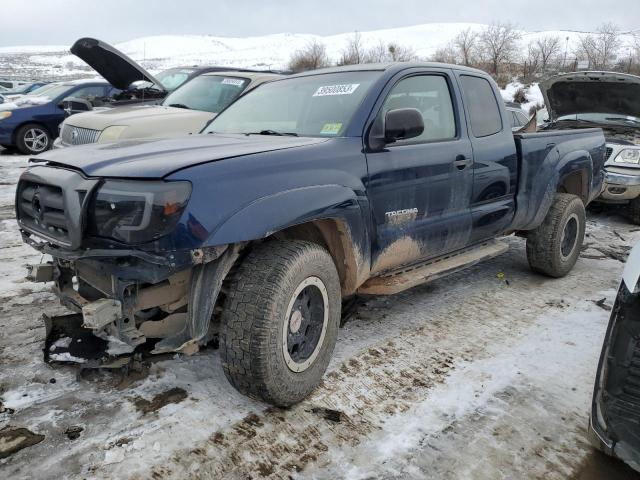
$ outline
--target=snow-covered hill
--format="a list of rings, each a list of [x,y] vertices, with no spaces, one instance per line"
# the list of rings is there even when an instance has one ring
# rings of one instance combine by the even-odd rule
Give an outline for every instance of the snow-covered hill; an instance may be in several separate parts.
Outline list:
[[[256,37],[238,38],[203,35],[163,35],[138,38],[115,46],[150,69],[155,70],[181,65],[209,64],[253,68],[285,68],[292,53],[314,39],[323,42],[331,59],[337,60],[348,40],[353,37],[353,32],[329,36],[283,33]],[[408,27],[362,32],[361,36],[364,46],[373,46],[381,42],[387,43],[394,42],[412,48],[419,57],[427,58],[450,41],[461,31],[467,28],[481,30],[485,25],[468,23],[431,23]],[[68,52],[68,46],[17,46],[13,47],[0,47],[0,75],[9,70],[30,66],[51,76],[67,75],[74,72],[81,72],[86,65]],[[540,36],[556,35],[561,38],[570,55],[579,38],[585,32],[565,31],[554,31],[532,32],[522,31],[521,43],[523,52],[530,41]],[[628,45],[633,41],[631,35],[623,35],[623,42]]]

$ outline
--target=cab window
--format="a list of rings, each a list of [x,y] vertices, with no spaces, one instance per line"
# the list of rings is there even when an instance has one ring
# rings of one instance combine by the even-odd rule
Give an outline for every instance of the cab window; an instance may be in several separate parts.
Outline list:
[[[418,75],[406,78],[398,82],[393,88],[387,97],[379,114],[379,121],[383,120],[387,112],[391,110],[406,108],[415,108],[421,112],[424,123],[424,131],[420,136],[395,142],[395,145],[410,144],[449,140],[456,137],[456,125],[452,99],[447,80],[441,75]]]

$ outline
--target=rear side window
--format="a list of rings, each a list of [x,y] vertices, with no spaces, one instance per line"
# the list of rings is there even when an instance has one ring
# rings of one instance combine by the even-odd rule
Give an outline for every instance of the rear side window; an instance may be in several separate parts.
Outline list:
[[[478,77],[466,75],[460,76],[464,98],[471,125],[471,130],[476,138],[484,137],[498,133],[502,130],[502,124],[499,107],[492,87],[488,80]]]

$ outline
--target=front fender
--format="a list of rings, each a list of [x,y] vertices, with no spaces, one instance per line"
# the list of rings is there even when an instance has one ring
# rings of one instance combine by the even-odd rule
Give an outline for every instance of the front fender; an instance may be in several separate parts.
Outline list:
[[[344,220],[351,230],[354,239],[364,239],[366,231],[359,200],[354,191],[346,187],[338,185],[326,185],[304,187],[288,190],[257,199],[233,214],[214,230],[206,243],[209,246],[234,243],[264,238],[278,231],[294,225],[321,219],[338,218]]]

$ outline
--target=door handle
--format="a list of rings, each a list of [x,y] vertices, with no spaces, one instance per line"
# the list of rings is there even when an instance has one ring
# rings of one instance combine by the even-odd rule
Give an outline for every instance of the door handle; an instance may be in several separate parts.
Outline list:
[[[468,166],[472,164],[472,160],[467,158],[463,155],[458,155],[453,163],[454,163],[454,166],[460,170],[463,170]]]

